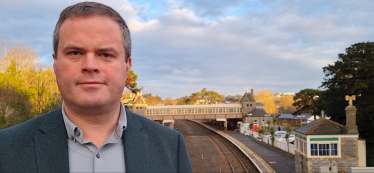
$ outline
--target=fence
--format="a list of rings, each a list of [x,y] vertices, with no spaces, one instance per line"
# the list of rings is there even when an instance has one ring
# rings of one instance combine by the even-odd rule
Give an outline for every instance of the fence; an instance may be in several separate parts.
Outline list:
[[[289,142],[288,148],[289,146],[289,151],[288,151],[287,146],[287,142],[285,141],[274,140],[274,147],[276,147],[284,151],[291,153],[291,154],[295,154],[294,149],[295,151],[295,145],[290,143]],[[252,132],[253,134],[253,138],[257,139],[259,138],[259,134],[256,132],[248,130],[246,130],[244,134],[252,137]],[[271,145],[271,137],[267,137],[263,135],[263,137],[262,141],[267,144]]]

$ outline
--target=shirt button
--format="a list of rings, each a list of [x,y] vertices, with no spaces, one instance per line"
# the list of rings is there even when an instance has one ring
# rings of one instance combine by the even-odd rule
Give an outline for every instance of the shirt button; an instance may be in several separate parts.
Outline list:
[[[98,152],[96,155],[97,158],[100,158],[100,156]]]
[[[80,136],[80,132],[78,130],[76,133],[77,136]]]

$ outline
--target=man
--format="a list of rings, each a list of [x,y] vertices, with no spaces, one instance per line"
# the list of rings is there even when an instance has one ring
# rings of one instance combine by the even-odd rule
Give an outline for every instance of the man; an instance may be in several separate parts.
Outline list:
[[[60,92],[63,99],[62,107],[46,114],[39,116],[19,125],[0,131],[0,172],[192,172],[191,165],[184,140],[180,133],[126,110],[120,100],[131,65],[131,42],[129,30],[125,22],[119,14],[111,8],[100,3],[88,2],[82,2],[66,8],[62,12],[55,28],[53,43],[54,51],[52,55],[54,60],[53,67]]]

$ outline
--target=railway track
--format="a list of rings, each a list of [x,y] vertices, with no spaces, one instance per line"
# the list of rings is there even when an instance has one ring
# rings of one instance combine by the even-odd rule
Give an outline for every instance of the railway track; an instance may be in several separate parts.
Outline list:
[[[190,154],[191,155],[196,155],[199,153],[190,153],[193,152],[199,152],[207,154],[208,151],[198,151],[189,145],[189,137],[198,135],[201,137],[206,137],[207,140],[200,141],[208,144],[204,144],[216,149],[209,151],[212,152],[216,152],[216,157],[221,157],[216,161],[219,161],[219,164],[215,164],[209,163],[213,166],[210,172],[225,172],[242,173],[246,173],[259,172],[250,160],[234,145],[216,133],[196,123],[190,121],[180,120],[175,122],[175,129],[180,131],[185,137]],[[198,157],[199,161],[193,161],[197,158],[192,157],[191,159],[194,172],[206,172],[206,170],[198,170],[194,168],[202,166],[197,164],[207,164],[199,159]]]

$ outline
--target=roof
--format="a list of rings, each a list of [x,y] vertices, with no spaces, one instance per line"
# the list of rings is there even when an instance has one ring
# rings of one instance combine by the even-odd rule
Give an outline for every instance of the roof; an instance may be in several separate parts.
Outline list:
[[[294,118],[294,115],[290,114],[282,114],[277,117],[278,118],[286,119],[290,119]]]
[[[300,115],[296,115],[295,114],[294,119],[300,119],[305,120],[309,119],[312,115],[308,113],[303,113]]]
[[[147,104],[142,96],[143,95],[138,94],[140,95],[137,95],[134,99],[133,104]]]
[[[320,119],[314,121],[295,130],[297,132],[302,134],[313,135],[319,135],[338,134],[345,134],[345,130],[346,131],[344,126],[338,123],[328,119],[324,118],[320,118]]]
[[[246,93],[245,93],[241,100],[240,101],[240,102],[249,101],[255,101],[255,100],[252,95],[252,94],[248,92]]]
[[[177,105],[159,106],[147,106],[147,109],[181,109],[198,108],[242,108],[242,105],[240,104],[215,104],[217,105],[211,104],[205,104],[203,105]]]
[[[263,109],[259,108],[256,108],[251,111],[247,113],[247,115],[249,114],[253,114],[249,116],[252,117],[261,117],[268,116],[267,112]]]

